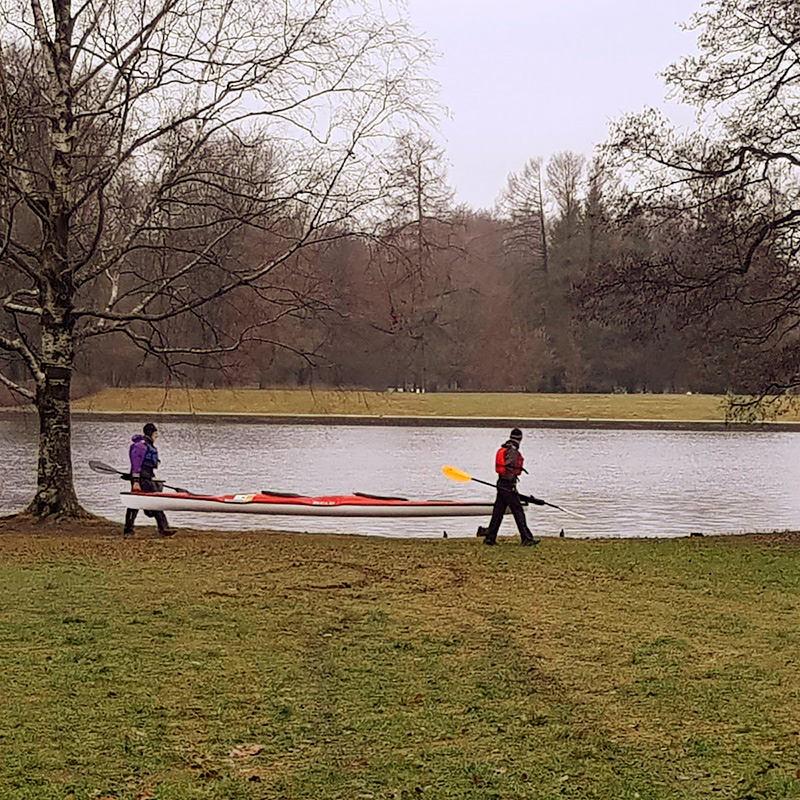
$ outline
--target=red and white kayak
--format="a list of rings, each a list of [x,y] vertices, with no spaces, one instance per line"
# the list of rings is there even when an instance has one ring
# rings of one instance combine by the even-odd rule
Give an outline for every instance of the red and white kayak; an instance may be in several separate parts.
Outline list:
[[[157,493],[123,492],[120,496],[125,507],[145,510],[238,513],[309,516],[354,517],[434,517],[487,516],[491,514],[493,503],[484,501],[419,500],[362,494],[323,496],[316,497],[276,493],[237,494],[216,496],[181,493]]]

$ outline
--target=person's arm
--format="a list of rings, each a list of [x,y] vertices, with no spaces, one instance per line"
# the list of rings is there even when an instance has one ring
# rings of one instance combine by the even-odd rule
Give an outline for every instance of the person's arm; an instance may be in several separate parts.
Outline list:
[[[145,446],[140,442],[135,442],[130,449],[130,459],[132,482],[132,491],[141,491],[139,480],[140,474],[146,451]]]
[[[495,470],[499,478],[504,478],[506,470],[505,453],[505,449],[501,447],[496,453],[495,464]]]

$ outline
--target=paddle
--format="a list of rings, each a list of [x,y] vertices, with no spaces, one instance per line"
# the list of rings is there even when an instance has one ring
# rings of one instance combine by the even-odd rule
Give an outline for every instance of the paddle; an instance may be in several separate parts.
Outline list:
[[[451,466],[444,465],[441,469],[444,475],[449,479],[462,482],[474,481],[485,485],[494,487],[496,485],[489,482],[475,478],[463,471]],[[538,505],[545,505],[580,518],[585,518],[585,515],[570,510],[534,497],[535,496],[519,494],[520,499]]]
[[[114,474],[120,476],[121,479],[130,481],[132,477],[130,473],[125,473],[102,462],[91,460],[88,462],[90,468],[95,472],[107,474]],[[176,492],[186,494],[195,494],[187,489],[163,484],[164,487],[172,489]]]

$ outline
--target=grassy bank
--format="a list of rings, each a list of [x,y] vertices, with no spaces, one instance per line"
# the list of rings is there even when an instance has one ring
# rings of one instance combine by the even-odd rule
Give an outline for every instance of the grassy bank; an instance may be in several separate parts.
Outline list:
[[[33,535],[23,524],[0,520],[0,595],[4,699],[0,712],[0,798],[23,800],[114,798],[118,800],[436,798],[601,798],[611,800],[797,797],[800,792],[798,632],[800,549],[794,539],[683,539],[660,541],[544,541],[532,552],[509,542],[489,550],[474,540],[409,541],[268,534],[183,534],[174,540],[121,540],[115,527],[98,525],[92,533]]]
[[[260,390],[252,389],[228,390],[166,390],[162,388],[136,388],[132,389],[109,389],[76,401],[73,407],[77,411],[153,413],[191,413],[293,415],[353,415],[415,417],[444,417],[533,419],[725,421],[725,397],[706,395],[505,394],[443,393],[418,394],[390,392]],[[780,417],[784,421],[800,420],[799,413],[793,412]]]

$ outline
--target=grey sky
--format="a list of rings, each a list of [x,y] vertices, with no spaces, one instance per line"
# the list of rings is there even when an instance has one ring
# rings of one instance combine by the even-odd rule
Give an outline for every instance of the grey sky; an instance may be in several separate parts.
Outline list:
[[[453,118],[441,124],[456,199],[478,209],[492,207],[510,172],[518,171],[529,158],[569,150],[591,155],[593,146],[606,138],[609,120],[650,105],[662,108],[668,116],[685,125],[693,119],[690,110],[665,102],[666,87],[658,74],[670,63],[694,50],[695,34],[678,28],[701,6],[702,0],[406,0],[413,28],[435,42],[442,56],[433,73],[441,85],[440,101],[450,109]]]

